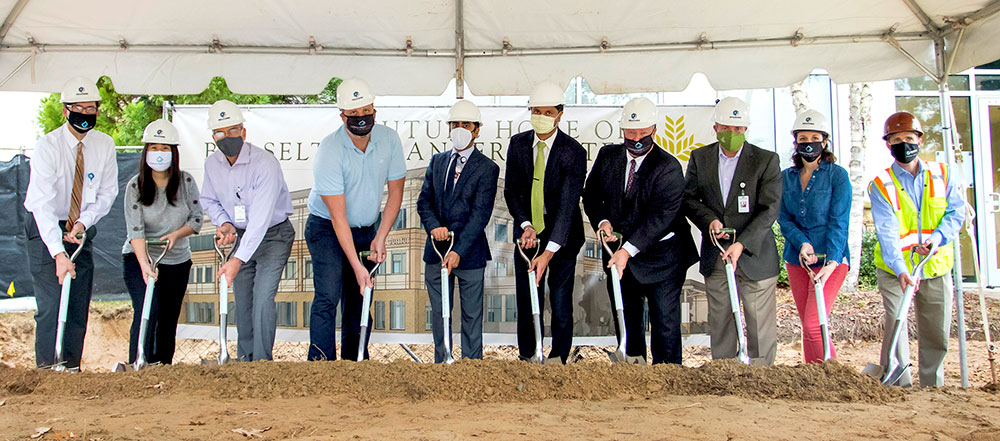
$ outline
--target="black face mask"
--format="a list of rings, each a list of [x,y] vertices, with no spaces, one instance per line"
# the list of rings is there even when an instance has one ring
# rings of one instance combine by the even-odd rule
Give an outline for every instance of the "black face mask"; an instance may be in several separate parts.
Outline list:
[[[819,159],[822,154],[824,149],[823,142],[808,142],[806,143],[796,143],[796,152],[805,162],[812,163]]]
[[[234,157],[238,156],[242,148],[244,141],[242,137],[225,137],[215,142],[220,151],[221,150],[224,155],[228,157]]]
[[[638,140],[632,140],[624,137],[624,144],[628,152],[636,156],[641,156],[647,153],[653,147],[653,142],[652,133]]]
[[[68,113],[68,121],[71,126],[80,133],[85,133],[94,128],[96,123],[97,115],[95,114],[85,114],[71,111],[67,109]]]
[[[347,121],[346,122],[347,128],[353,135],[361,137],[367,135],[372,131],[375,123],[374,115],[354,116],[346,116]]]
[[[894,158],[899,162],[904,164],[912,162],[913,160],[917,158],[919,151],[919,145],[914,143],[902,142],[890,145],[891,153]]]

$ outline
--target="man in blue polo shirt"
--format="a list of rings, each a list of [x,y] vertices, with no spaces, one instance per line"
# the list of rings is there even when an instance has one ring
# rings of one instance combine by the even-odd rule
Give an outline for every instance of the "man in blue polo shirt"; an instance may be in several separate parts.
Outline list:
[[[359,79],[346,79],[337,89],[337,102],[344,125],[321,141],[314,163],[314,183],[308,203],[310,214],[306,223],[305,237],[313,264],[315,294],[310,314],[310,337],[309,360],[336,360],[336,310],[339,303],[342,307],[342,324],[341,359],[356,360],[359,340],[363,289],[374,285],[368,270],[357,254],[362,251],[372,251],[371,259],[382,263],[386,256],[386,238],[400,211],[406,168],[400,139],[396,131],[383,125],[375,125],[374,97],[367,83]],[[388,183],[388,196],[381,224],[376,228],[384,188]],[[368,334],[372,328],[370,316],[363,319],[369,322]]]

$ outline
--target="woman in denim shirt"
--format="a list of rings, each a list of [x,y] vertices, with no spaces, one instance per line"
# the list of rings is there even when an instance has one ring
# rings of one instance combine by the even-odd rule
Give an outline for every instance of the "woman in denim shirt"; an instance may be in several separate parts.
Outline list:
[[[792,131],[795,149],[792,159],[794,166],[783,171],[783,192],[778,222],[785,239],[784,256],[790,284],[803,331],[803,354],[805,362],[823,362],[824,355],[813,281],[800,263],[799,256],[816,271],[816,278],[824,281],[824,299],[828,316],[848,271],[849,255],[847,242],[852,191],[847,171],[835,163],[836,158],[829,148],[829,126],[826,117],[811,108],[798,116]],[[826,264],[818,260],[813,254],[826,254]],[[836,356],[831,343],[831,357]]]

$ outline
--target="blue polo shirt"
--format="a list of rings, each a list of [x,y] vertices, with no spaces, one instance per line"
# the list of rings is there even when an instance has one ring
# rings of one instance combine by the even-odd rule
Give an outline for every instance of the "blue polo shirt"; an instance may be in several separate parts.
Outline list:
[[[364,153],[355,146],[343,126],[322,140],[314,160],[314,185],[309,195],[308,206],[310,214],[329,219],[331,215],[321,196],[346,195],[347,221],[351,227],[364,227],[373,225],[376,221],[381,207],[383,191],[387,182],[405,178],[406,168],[402,146],[398,133],[385,125],[376,124],[372,131],[370,141]]]

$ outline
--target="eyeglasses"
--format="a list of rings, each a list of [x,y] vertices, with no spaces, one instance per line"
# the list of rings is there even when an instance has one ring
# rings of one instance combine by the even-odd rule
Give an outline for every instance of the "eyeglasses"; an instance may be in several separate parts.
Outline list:
[[[92,115],[98,113],[98,106],[83,106],[76,104],[72,104],[70,105],[66,105],[65,107],[70,110],[77,113],[89,114]]]
[[[236,137],[240,135],[243,128],[242,126],[235,126],[227,130],[222,130],[214,131],[212,137],[213,135],[214,140],[218,141],[224,138],[229,137]]]

